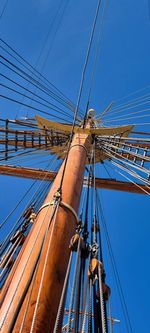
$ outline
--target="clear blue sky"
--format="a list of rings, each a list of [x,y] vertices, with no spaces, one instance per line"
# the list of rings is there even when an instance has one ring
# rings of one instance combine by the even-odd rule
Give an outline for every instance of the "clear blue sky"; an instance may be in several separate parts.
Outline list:
[[[76,102],[78,92],[81,73],[83,66],[88,41],[97,0],[78,0],[74,1],[56,0],[9,0],[0,20],[0,36],[13,47],[31,63],[44,73],[47,77],[51,81],[71,99]],[[99,113],[113,100],[118,100],[131,92],[150,85],[150,14],[148,0],[109,0],[104,19],[102,44],[92,93],[91,105]],[[124,292],[130,315],[134,333],[143,333],[149,331],[150,267],[149,263],[150,249],[150,230],[149,197],[144,195],[126,194],[119,192],[102,191],[102,198],[105,216]],[[9,177],[0,176],[0,191],[1,201],[0,220],[4,218],[14,206],[18,199],[29,186],[30,181],[20,180]],[[16,115],[21,116],[26,114],[26,110],[5,101],[0,101],[0,118],[8,117],[12,119]],[[115,299],[116,292],[113,288],[113,281],[106,250],[106,265],[107,281],[112,290],[114,316],[123,320],[120,311],[119,301]],[[81,105],[84,110],[89,78],[87,74],[87,82],[84,87],[83,96]],[[114,332],[127,333],[123,324],[115,328]],[[3,9],[6,1],[0,0],[0,14]],[[60,11],[54,21],[59,5]],[[46,45],[45,40],[49,30],[50,30]],[[89,64],[89,71],[92,63],[92,58]],[[63,18],[62,15],[65,7]]]

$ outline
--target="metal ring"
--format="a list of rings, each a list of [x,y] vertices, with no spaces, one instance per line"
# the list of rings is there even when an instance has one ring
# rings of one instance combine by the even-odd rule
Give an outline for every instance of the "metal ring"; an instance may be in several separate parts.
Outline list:
[[[60,201],[60,206],[68,209],[74,216],[76,220],[77,225],[78,223],[78,218],[77,214],[73,208],[68,204],[62,201]]]
[[[74,209],[68,204],[62,201],[60,201],[59,204],[60,206],[66,208],[72,213],[75,218],[77,225],[78,223],[78,217]],[[46,207],[51,206],[54,204],[54,201],[50,202],[48,202],[42,206],[41,207],[38,212],[37,215],[38,215],[40,211]]]
[[[50,206],[54,204],[54,201],[50,202],[48,202],[40,207],[40,208],[37,214],[38,215],[40,211],[46,207]]]
[[[85,149],[87,157],[88,155],[88,149],[86,148],[87,147],[81,144],[75,144],[71,146],[70,149],[73,147],[78,146],[80,146]]]

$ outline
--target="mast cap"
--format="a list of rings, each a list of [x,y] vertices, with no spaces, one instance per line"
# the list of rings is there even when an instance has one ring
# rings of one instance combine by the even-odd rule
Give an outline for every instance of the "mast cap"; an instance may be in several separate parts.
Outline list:
[[[95,110],[93,109],[89,109],[87,114],[88,118],[94,118],[96,113],[95,114]]]

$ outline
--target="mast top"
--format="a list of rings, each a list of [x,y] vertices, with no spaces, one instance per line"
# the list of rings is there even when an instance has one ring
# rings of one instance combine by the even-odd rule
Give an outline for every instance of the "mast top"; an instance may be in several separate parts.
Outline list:
[[[96,113],[94,109],[89,109],[87,114],[88,120],[90,118],[94,118],[96,114]]]

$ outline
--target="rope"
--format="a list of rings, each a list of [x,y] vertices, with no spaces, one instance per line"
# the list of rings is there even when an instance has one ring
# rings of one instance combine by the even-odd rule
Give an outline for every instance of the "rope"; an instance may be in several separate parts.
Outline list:
[[[26,158],[28,163],[29,161],[30,160],[28,159],[36,161],[35,160],[35,158],[36,156],[33,157],[33,155],[37,155],[38,159],[39,162],[39,154],[43,155],[43,156],[47,157],[49,152],[49,149],[53,147],[49,145],[47,147],[43,147],[45,151],[43,151],[42,147],[36,148],[38,149],[33,149],[33,148],[30,150],[26,149],[24,152],[20,153],[15,156],[14,155],[12,156],[8,156],[8,159],[6,163],[6,160],[5,163],[8,164],[9,162],[8,160],[10,159],[15,159],[14,163],[19,163],[23,161],[23,159],[25,159],[24,162],[26,162]],[[63,152],[64,154],[65,150],[64,152],[64,146],[60,149],[59,149],[58,153],[62,153]],[[56,156],[58,155],[55,155],[57,158],[59,161],[59,157]],[[1,161],[5,160],[5,159],[4,158],[0,160]],[[20,157],[18,160],[18,156],[19,157],[21,156],[21,160]]]
[[[133,180],[126,176],[117,169],[113,167],[115,166],[111,165],[106,165],[109,167],[114,170],[115,170],[115,172],[119,174],[132,183],[137,187],[141,189],[141,191],[142,191],[147,194],[150,195],[150,193],[148,192],[140,186],[140,184],[135,183]]]
[[[73,136],[75,125],[77,117],[79,107],[82,91],[84,78],[84,74],[86,69],[87,64],[90,50],[91,43],[93,38],[93,34],[95,29],[95,25],[94,23],[93,31],[90,41],[88,50],[87,55],[84,66],[81,78],[81,81],[79,91],[77,102],[76,109],[75,108],[74,118],[72,126],[72,130],[71,132],[70,139],[68,147],[67,154],[66,158],[64,162],[64,166],[62,175],[60,183],[60,188],[59,188],[61,191],[65,172],[68,159],[69,152],[71,147],[71,144]],[[97,9],[99,9],[100,2],[99,4]],[[96,18],[98,14],[99,13],[97,13]]]
[[[106,320],[105,316],[104,301],[103,296],[102,281],[102,275],[100,263],[99,262],[98,268],[98,272],[99,288],[100,303],[101,307],[101,313],[102,329],[102,333],[107,333],[106,326]]]
[[[6,272],[8,267],[9,267],[9,263],[11,263],[13,257],[18,247],[20,246],[23,239],[23,236],[21,236],[19,240],[18,238],[13,245],[12,248],[10,246],[8,253],[10,255],[8,260],[6,262],[4,266],[3,265],[3,261],[1,261],[0,266],[0,268],[3,267],[2,272],[0,274],[0,279],[1,281],[3,277]]]
[[[47,150],[50,148],[52,148],[52,147],[51,145],[47,145],[47,146],[46,148],[44,144],[43,146],[44,147],[40,146],[39,147],[35,149],[35,148],[30,149],[32,150],[28,150],[28,148],[26,149],[27,151],[19,153],[15,156],[8,156],[7,160],[15,158],[19,156],[26,156],[24,155],[28,156],[31,152],[31,154],[35,153],[39,153],[39,152],[43,153],[42,148],[43,148]],[[4,158],[2,159],[0,159],[0,161],[4,161],[6,159]]]
[[[52,49],[52,43],[54,43],[54,40],[59,29],[61,23],[64,17],[64,15],[69,4],[70,0],[67,0],[62,11],[61,16],[59,20],[58,24],[53,37],[53,41],[51,43],[50,47],[48,48],[47,55],[45,58],[44,62],[41,69],[41,73],[43,71],[46,63],[48,59],[50,53]],[[59,12],[59,11],[61,8],[62,5],[63,7],[63,2],[60,0],[60,4],[58,10],[58,11],[53,21],[54,22],[56,17]],[[51,33],[51,28],[50,31]]]
[[[96,287],[94,283],[93,288],[93,300],[94,314],[94,333],[99,333],[98,322],[99,317],[97,309],[96,293]]]
[[[78,110],[81,98],[81,96],[83,88],[85,74],[88,63],[90,53],[91,49],[94,36],[97,20],[99,13],[100,6],[101,4],[101,0],[98,0],[96,11],[93,23],[91,34],[88,47],[85,61],[82,74],[81,79],[79,92],[77,104],[76,109]],[[85,126],[87,115],[87,109],[84,116],[84,122],[83,127]]]
[[[133,118],[133,117],[128,118],[125,118],[128,116],[141,113],[146,112],[150,110],[150,108],[148,108],[138,111],[131,112],[118,117],[119,116],[106,120],[108,119],[104,120],[104,122],[114,120],[114,119],[121,120]],[[134,117],[135,118],[140,118],[138,117]],[[146,104],[145,102],[144,104]]]
[[[127,110],[136,108],[140,106],[141,105],[148,104],[150,101],[149,99],[148,101],[146,100],[150,98],[150,94],[149,97],[141,99],[137,104],[134,102],[127,104],[126,105],[122,107],[112,108],[111,111],[112,111],[111,114],[112,115],[116,114],[121,113]],[[142,103],[140,102],[145,101],[147,102]],[[118,111],[115,111],[116,110]],[[113,112],[114,111],[116,112]]]
[[[80,250],[81,240],[79,237],[78,243],[76,259],[74,271],[73,281],[72,285],[70,301],[69,311],[68,318],[68,322],[67,329],[66,333],[70,333],[72,320],[72,311],[74,299],[75,291],[75,287],[77,276],[78,270],[80,266]]]
[[[50,236],[48,244],[47,251],[44,262],[42,274],[37,297],[35,307],[32,321],[30,331],[30,333],[33,333],[34,329],[34,327],[36,319],[38,307],[40,299],[41,292],[43,285],[44,278],[47,262],[50,248],[51,244],[52,236],[53,236],[54,228],[56,222],[56,218],[58,210],[59,205],[59,201],[58,201],[54,203],[53,210],[51,216],[50,221],[47,227],[46,233],[45,234],[43,246],[44,246],[45,241],[49,230],[49,227],[51,223],[53,218],[55,218],[54,219]]]
[[[111,120],[107,120],[103,121],[103,123],[114,122],[118,120],[123,121],[133,119],[141,118],[150,117],[150,113],[149,115],[136,116],[128,117],[126,119],[126,116],[123,120],[120,116],[118,119],[118,117],[110,119]],[[150,110],[150,109],[147,109],[147,111]],[[143,110],[141,111],[140,112],[141,112],[145,111]],[[138,112],[134,112],[137,113],[138,113]]]
[[[85,240],[87,239],[88,233],[88,206],[89,200],[90,184],[90,173],[89,171],[88,177],[87,194],[85,202],[85,213],[84,224],[83,228],[84,227],[83,235]]]
[[[32,281],[32,287],[28,296],[28,298],[24,314],[22,321],[21,327],[19,333],[22,333],[23,332],[23,328],[27,313],[30,303],[30,301],[34,285],[37,274],[38,269],[40,262],[40,261],[39,259],[36,267],[36,269],[33,280]],[[46,234],[45,234],[42,244],[41,248],[41,252],[39,253],[42,253],[42,249],[43,249],[46,236]],[[40,260],[40,255],[39,258]]]
[[[60,104],[66,107],[66,104],[59,99],[59,98],[55,96],[55,94],[48,89],[46,88],[31,76],[22,70],[17,66],[15,65],[6,58],[1,55],[0,54],[0,58],[1,58],[5,61],[6,61],[6,65],[3,61],[0,61],[1,66],[2,65],[21,78],[31,84],[38,89],[43,93],[47,95],[58,102]],[[13,67],[12,69],[7,63],[8,63]],[[67,103],[67,108],[69,108],[68,105]],[[16,69],[13,69],[14,67]],[[23,74],[20,74],[21,73]],[[31,106],[30,107],[31,109]]]
[[[150,193],[148,192],[139,185],[141,184],[138,184],[133,181],[129,178],[124,175],[123,176],[127,179],[131,181],[129,182],[131,182],[138,187],[147,194],[150,195]],[[115,165],[116,165],[121,169],[122,169],[127,172],[135,178],[140,179],[139,177],[134,176],[131,172],[127,171],[126,170],[126,169],[118,165],[118,163],[114,162],[112,163]],[[145,185],[145,187],[149,188],[150,187]]]
[[[81,280],[83,269],[83,259],[81,254],[81,263],[79,271],[79,277],[77,279],[76,293],[75,300],[75,310],[74,321],[74,325],[73,330],[74,328],[74,333],[78,333],[79,331],[79,324],[80,318],[79,320],[80,316],[80,308],[81,294],[82,290],[80,289],[82,288],[81,285]]]
[[[10,70],[14,73],[18,75],[20,77],[27,81],[27,82],[31,84],[43,92],[51,97],[59,103],[65,106],[66,106],[66,102],[64,102],[62,98],[45,86],[44,84],[40,83],[34,78],[19,67],[5,57],[1,55],[0,56],[7,64],[4,63],[5,62],[0,61],[1,64]],[[9,65],[11,65],[13,68],[10,67]],[[16,72],[19,71],[20,73]],[[14,68],[15,68],[15,70],[13,69]],[[68,108],[68,103],[67,106]],[[21,73],[23,74],[20,74]]]
[[[92,279],[89,279],[89,301],[88,316],[88,333],[92,333]]]
[[[60,108],[54,104],[49,102],[49,101],[44,98],[43,98],[35,93],[29,89],[28,89],[15,81],[2,74],[0,74],[0,76],[1,76],[8,80],[14,84],[28,92],[34,96],[38,97],[41,100],[47,103],[48,104],[43,103],[32,97],[28,96],[25,94],[21,93],[15,89],[12,88],[6,85],[1,83],[0,85],[4,88],[9,89],[9,90],[14,92],[24,97],[41,105],[46,107],[47,108],[51,107],[51,109],[55,111],[61,113],[59,114],[67,115],[65,116],[72,119],[72,115],[68,114],[67,113],[68,110],[66,111]]]
[[[29,208],[29,206],[34,198],[34,197],[40,189],[43,183],[47,177],[47,176],[46,174],[43,178],[43,179],[40,183],[34,194],[32,195],[31,199],[30,199],[25,207],[26,210],[28,206]],[[15,228],[20,220],[22,216],[23,215],[21,215],[12,228],[10,232],[6,237],[3,243],[2,242],[1,251],[3,246],[4,247],[6,243],[6,242],[9,238],[12,233],[15,229]],[[57,158],[55,156],[50,162],[47,167],[51,165],[52,166],[54,162],[55,162]]]
[[[71,267],[72,257],[73,251],[72,253],[71,251],[70,256],[67,269],[64,283],[62,292],[60,301],[58,310],[55,324],[53,333],[57,333],[60,332],[62,321],[63,309],[66,296],[66,294],[68,283],[69,276]]]
[[[63,121],[66,122],[66,119],[56,115],[50,113],[43,110],[37,108],[28,104],[21,102],[13,98],[1,94],[0,97],[2,98],[18,104],[26,107],[30,109],[32,109],[39,112],[40,113],[48,115],[54,118],[58,118],[58,119]]]
[[[118,101],[120,101],[129,97],[133,95],[137,94],[137,93],[147,89],[150,88],[150,85],[148,85],[144,87],[133,91],[133,92],[130,93],[117,100]]]
[[[83,198],[82,203],[80,215],[81,220],[82,219],[83,211],[85,205],[87,200],[86,201],[86,196],[88,196],[88,192],[91,184],[90,185],[91,181],[91,171],[87,168],[88,173],[87,184],[87,192],[86,190],[86,189],[85,189]],[[89,159],[89,164],[90,166],[92,161],[93,155],[91,151],[91,155]]]
[[[109,142],[106,144],[105,145],[105,140],[102,144],[102,148],[103,147],[114,153],[114,157],[116,153],[116,155],[122,157],[122,159],[129,161],[130,161],[128,158],[122,155],[116,151],[117,150],[127,154],[144,161],[150,162],[150,158],[149,156],[145,156],[138,153],[136,153],[131,150],[126,149],[122,147],[120,147],[121,145],[121,143],[119,144],[120,146],[114,145]],[[131,162],[135,168],[136,167],[137,167],[142,171],[146,173],[149,173],[149,171],[142,166],[139,165],[135,162],[131,160]],[[122,146],[127,146],[127,148],[133,148],[140,149],[140,151],[142,147],[135,146],[135,147],[132,145],[131,144],[129,145],[122,143]],[[110,148],[114,148],[115,150],[115,151],[112,149]],[[149,150],[148,148],[147,151]]]
[[[101,216],[101,219],[105,233],[108,249],[111,261],[114,274],[115,278],[116,284],[117,285],[120,298],[121,304],[123,310],[124,318],[125,316],[126,327],[128,332],[133,332],[129,316],[128,309],[126,304],[124,295],[119,275],[116,264],[115,258],[114,256],[112,247],[108,231],[104,215],[100,198],[100,193],[98,193],[98,201],[99,203],[98,208],[100,212]]]
[[[84,331],[86,319],[86,314],[87,310],[86,312],[87,306],[87,300],[88,290],[89,292],[88,287],[88,277],[86,277],[85,290],[84,288],[83,301],[82,313],[81,326],[81,333],[85,333]]]
[[[110,297],[108,300],[108,309],[109,323],[110,323],[109,327],[110,333],[113,333],[113,324],[112,319],[111,306]]]
[[[127,172],[135,178],[142,181],[142,182],[146,184],[145,186],[149,189],[150,181],[147,181],[142,177],[130,168],[125,161],[121,162],[120,160],[119,163],[121,164],[116,163],[118,162],[112,161],[112,163],[116,165],[120,168]],[[116,159],[118,160],[117,157]],[[125,163],[125,168],[124,166]],[[123,163],[123,167],[122,165]]]
[[[25,321],[27,314],[27,313],[29,306],[32,293],[36,277],[39,265],[41,252],[42,252],[43,244],[43,242],[41,248],[41,249],[37,263],[36,267],[32,280],[32,286],[30,290],[30,293],[29,293],[27,301],[26,306],[22,320],[20,328],[19,333],[22,333],[23,331],[23,329]]]
[[[123,164],[125,164],[126,170],[124,167],[122,167],[125,171],[129,173],[135,178],[136,178],[149,185],[150,184],[149,181],[145,180],[144,178],[139,175],[134,171],[132,170],[131,172],[131,169],[126,165],[127,164],[123,159],[127,159],[123,157],[121,155],[115,152],[115,154],[122,157],[122,160],[123,161],[121,161],[111,153],[109,152],[112,151],[112,150],[107,147],[108,148],[103,148],[104,150],[107,154],[109,156],[112,158],[116,159],[120,164],[117,164],[121,169],[120,163],[121,164],[125,165]],[[111,163],[114,163],[115,165],[116,162],[113,162],[111,159]],[[142,166],[141,169],[142,171]],[[147,185],[146,186],[149,188]]]
[[[135,149],[139,148],[143,150],[146,149],[147,149],[148,152],[150,150],[150,146],[147,142],[148,140],[148,143],[150,139],[143,138],[143,140],[141,140],[141,142],[139,142],[139,138],[125,138],[127,139],[120,137],[103,137],[105,138],[100,137],[97,141],[98,143],[102,143],[106,144],[106,143],[110,144],[112,143],[116,145],[115,147],[118,147],[118,149],[124,149],[124,147],[131,148],[135,148]],[[144,141],[144,146],[142,142],[143,141]],[[138,142],[138,143],[136,142],[137,140]],[[134,141],[133,143],[131,142]],[[146,146],[147,144],[147,148]]]
[[[66,167],[68,158],[68,156],[70,149],[73,136],[74,130],[75,125],[79,108],[80,101],[82,93],[83,85],[84,81],[84,77],[88,61],[91,47],[92,42],[95,29],[97,18],[101,1],[102,0],[99,0],[98,3],[98,4],[95,17],[93,26],[91,35],[89,44],[85,61],[81,77],[80,88],[79,86],[79,91],[76,108],[75,111],[74,117],[71,134],[70,136],[70,140],[68,148],[67,155],[65,160],[64,167],[60,184],[60,190],[62,187],[62,185],[64,177]]]
[[[1,325],[0,327],[1,329],[6,319],[11,305],[13,301],[17,291],[23,275],[24,273],[31,256],[32,253],[35,245],[36,243],[42,228],[43,228],[44,223],[49,210],[49,207],[46,211],[45,215],[43,219],[43,223],[41,223],[41,225],[30,251],[30,253],[26,261],[26,263],[23,270],[20,275],[20,277],[17,285],[12,296],[11,302],[9,304],[6,311],[5,310],[5,315],[3,317],[1,321]],[[12,323],[10,323],[10,328],[9,332],[11,333],[12,332],[11,330],[11,326],[12,328],[15,318],[15,314],[12,321]],[[37,255],[37,259],[38,258],[41,250],[40,248],[39,251]],[[53,210],[51,216],[50,221],[53,216]],[[26,286],[26,291],[28,288],[28,286]],[[22,297],[24,300],[24,293]],[[19,301],[22,302],[22,299]],[[18,306],[19,308],[19,303]],[[43,238],[44,240],[44,237]],[[34,272],[34,269],[33,270]]]
[[[100,220],[98,214],[98,201],[97,194],[98,196],[97,192],[97,188],[96,191],[96,215],[98,227],[99,244],[99,254],[100,260],[102,263],[103,265],[103,258],[102,243],[101,228],[99,220]]]
[[[90,85],[89,89],[88,100],[86,109],[88,112],[91,96],[94,80],[94,77],[97,63],[98,59],[98,55],[100,51],[100,48],[102,40],[102,32],[104,17],[105,9],[107,1],[104,2],[104,3],[102,15],[101,22],[99,29],[98,43],[97,48],[95,53],[95,57],[93,66],[91,76]]]
[[[73,104],[69,98],[67,97],[53,84],[41,73],[26,60],[13,48],[1,38],[0,37],[0,41],[5,45],[19,57],[24,63],[21,62],[11,54],[9,53],[12,57],[31,73],[33,75],[45,83],[47,87],[51,87],[57,91],[62,97],[66,99],[67,103],[71,104],[73,108]],[[27,65],[26,67],[24,64],[25,62]],[[8,53],[8,51],[4,50]],[[32,70],[28,69],[31,68]],[[34,74],[37,73],[38,75]],[[28,65],[29,67],[29,68],[27,67]]]
[[[150,93],[146,93],[148,94],[145,94],[139,97],[132,99],[129,101],[118,105],[119,106],[113,107],[112,106],[112,111],[119,110],[122,108],[125,108],[131,105],[136,104],[137,101],[140,102],[144,100],[148,100],[146,99],[150,98]],[[115,103],[117,104],[117,102]]]
[[[93,150],[93,192],[94,190],[93,201],[94,211],[93,226],[94,230],[93,231],[93,243],[96,243],[97,239],[96,232],[96,221],[97,223],[96,218],[96,180],[95,182],[96,175],[95,171],[96,157],[96,146],[95,141],[94,139]]]
[[[125,299],[119,275],[113,251],[109,235],[105,219],[104,215],[100,198],[100,194],[98,192],[98,200],[99,204],[98,207],[101,215],[101,219],[105,233],[105,236],[107,244],[110,257],[114,274],[115,278],[115,281],[118,289],[121,305],[122,307],[125,320],[127,331],[133,333],[133,332],[130,319],[129,316],[129,314]]]

